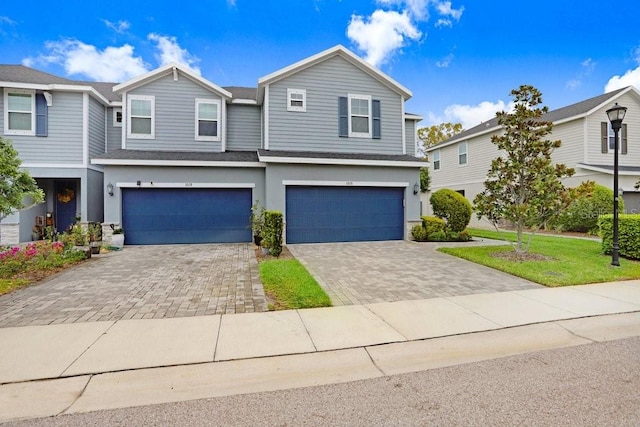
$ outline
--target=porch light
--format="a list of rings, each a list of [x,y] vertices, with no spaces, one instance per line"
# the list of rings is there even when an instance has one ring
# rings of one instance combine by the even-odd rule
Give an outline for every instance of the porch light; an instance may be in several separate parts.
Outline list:
[[[416,182],[413,187],[413,194],[416,195],[419,193],[420,187],[418,183]]]
[[[110,195],[108,196],[113,196],[114,194],[114,187],[112,183],[109,183],[107,186],[107,193]]]
[[[627,108],[620,106],[616,103],[612,108],[606,111],[608,117],[614,132],[614,161],[613,204],[613,234],[612,257],[611,265],[615,266],[619,266],[619,258],[618,213],[619,186],[618,173],[618,158],[619,136],[619,132],[622,126],[622,122],[625,116]]]

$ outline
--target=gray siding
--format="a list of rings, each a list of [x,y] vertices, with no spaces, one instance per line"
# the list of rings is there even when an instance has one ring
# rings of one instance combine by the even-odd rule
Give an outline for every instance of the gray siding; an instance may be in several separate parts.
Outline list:
[[[127,138],[126,148],[130,149],[174,151],[198,151],[221,152],[221,141],[195,141],[195,98],[218,99],[221,98],[183,75],[179,74],[178,82],[174,81],[172,75],[165,76],[133,90],[126,94],[147,95],[155,96],[155,139],[137,139]],[[221,130],[224,125],[225,117],[221,112],[222,122]],[[123,99],[125,106],[127,101]],[[221,109],[225,108],[221,104]]]
[[[107,152],[122,148],[122,127],[117,127],[113,126],[113,112],[114,108],[108,108],[107,119]]]
[[[229,151],[254,150],[261,148],[261,109],[259,106],[245,105],[232,105],[227,106],[227,145],[226,149]]]
[[[278,150],[318,151],[393,154],[403,154],[402,128],[404,121],[402,114],[401,96],[340,57],[334,57],[270,85],[269,90],[269,149]],[[382,139],[356,138],[339,138],[338,133],[338,98],[349,94],[366,95],[381,101],[381,117]],[[287,88],[306,89],[307,112],[295,112],[287,111]]]
[[[83,102],[81,93],[52,92],[53,98],[53,105],[48,108],[48,136],[44,137],[13,135],[6,136],[18,151],[23,163],[70,164],[81,164],[83,160]],[[4,102],[0,102],[0,132],[4,132]],[[4,94],[0,89],[0,95],[4,98]]]
[[[82,184],[86,183],[86,196],[87,204],[85,220],[93,222],[102,222],[104,215],[103,203],[104,199],[103,193],[105,192],[103,182],[103,173],[88,169],[86,177]]]
[[[416,126],[417,122],[413,120],[405,120],[405,129],[406,149],[406,153],[410,155],[414,155],[417,151]]]
[[[89,113],[88,117],[89,123],[88,122],[89,140],[89,158],[101,154],[105,152],[105,139],[106,135],[105,124],[105,113],[106,107],[101,104],[93,98],[89,96]]]

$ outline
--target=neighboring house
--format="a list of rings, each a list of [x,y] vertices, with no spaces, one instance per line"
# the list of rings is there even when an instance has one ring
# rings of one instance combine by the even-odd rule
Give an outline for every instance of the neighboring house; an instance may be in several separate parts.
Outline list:
[[[554,123],[553,130],[548,139],[561,140],[562,144],[552,155],[553,162],[562,163],[575,169],[575,175],[562,181],[567,187],[574,187],[584,181],[591,180],[613,189],[614,134],[605,111],[617,103],[628,108],[619,137],[619,186],[624,199],[626,213],[640,213],[640,192],[633,187],[640,176],[640,92],[633,87],[627,87],[548,112],[543,118]],[[484,190],[484,182],[492,160],[500,155],[495,145],[491,143],[491,136],[500,133],[502,129],[495,118],[459,134],[426,150],[430,161],[431,183],[431,192],[444,188],[452,189],[460,192],[472,202],[477,194]],[[427,193],[423,196],[424,206],[430,206],[428,201],[431,193]]]
[[[76,182],[83,200],[78,207],[82,221],[102,221],[108,234],[110,223],[124,226],[127,244],[230,242],[250,242],[249,218],[252,204],[284,212],[286,243],[404,239],[420,215],[419,168],[425,164],[414,156],[416,145],[416,126],[421,117],[404,112],[405,101],[411,97],[411,92],[340,45],[259,79],[257,88],[221,87],[177,64],[168,65],[118,85],[83,83],[88,99],[76,114],[87,140],[86,169],[99,175],[97,182]],[[113,89],[110,98],[104,97],[95,130],[89,122],[93,96],[106,88]],[[36,213],[20,213],[19,229],[26,214],[27,221],[44,210],[59,215],[47,189],[47,204]],[[102,145],[90,150],[93,132]],[[42,139],[33,136],[29,143],[40,148]],[[34,177],[41,177],[23,160]],[[92,216],[93,209],[99,209],[100,215]]]

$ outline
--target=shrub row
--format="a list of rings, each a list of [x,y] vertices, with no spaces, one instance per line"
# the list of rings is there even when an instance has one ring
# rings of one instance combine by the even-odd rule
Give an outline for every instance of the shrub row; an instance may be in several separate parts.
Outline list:
[[[435,216],[422,216],[422,225],[415,225],[411,231],[412,238],[417,241],[466,241],[471,240],[471,237],[465,229],[470,222],[472,211],[471,205],[467,199],[458,192],[448,189],[441,189],[432,194],[430,201]]]
[[[579,186],[569,190],[570,192],[571,201],[566,210],[560,214],[557,218],[550,222],[549,227],[562,231],[586,232],[594,235],[598,233],[598,216],[606,214],[611,214],[613,210],[613,190],[604,186],[596,184],[594,181],[584,181]],[[619,197],[619,207],[622,212],[624,209],[624,201]]]
[[[632,259],[640,260],[640,214],[621,214],[619,217],[618,229],[619,233],[619,254],[627,258]],[[608,255],[612,253],[613,239],[613,215],[601,215],[598,221],[603,252]]]
[[[277,257],[281,254],[282,250],[283,217],[282,211],[265,210],[263,214],[264,216],[264,223],[261,231],[262,239],[261,246],[269,249],[270,254]]]

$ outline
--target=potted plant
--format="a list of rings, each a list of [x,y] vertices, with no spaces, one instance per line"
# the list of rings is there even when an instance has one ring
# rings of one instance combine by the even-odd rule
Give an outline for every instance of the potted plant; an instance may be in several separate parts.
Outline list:
[[[92,254],[99,254],[102,243],[102,226],[98,223],[90,223],[88,227],[89,240]]]
[[[123,228],[119,226],[115,226],[114,224],[110,224],[110,226],[112,230],[111,242],[111,246],[118,249],[122,249],[124,245],[124,238],[125,240],[124,232]]]
[[[32,240],[34,241],[39,240],[42,238],[41,231],[40,227],[36,226],[35,225],[32,229]]]
[[[264,225],[264,208],[259,205],[259,201],[256,201],[251,208],[250,222],[250,226],[252,230],[253,238],[255,245],[260,246],[263,237],[262,232]]]

